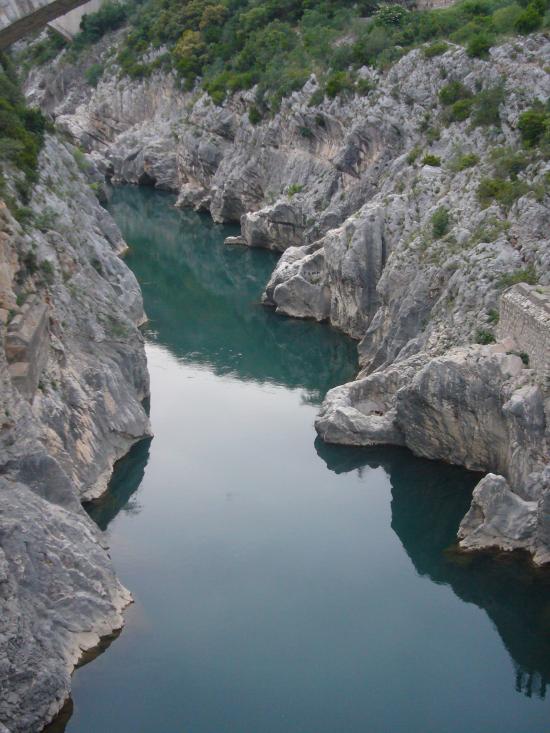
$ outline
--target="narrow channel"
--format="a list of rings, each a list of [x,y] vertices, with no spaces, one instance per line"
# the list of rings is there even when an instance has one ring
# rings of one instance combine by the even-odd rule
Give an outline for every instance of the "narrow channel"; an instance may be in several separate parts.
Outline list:
[[[550,585],[546,573],[526,570],[524,557],[462,556],[453,551],[453,539],[478,477],[461,469],[418,459],[401,449],[354,449],[324,445],[316,439],[312,421],[327,389],[352,377],[356,369],[355,344],[325,325],[282,318],[260,305],[260,294],[276,261],[273,253],[223,246],[223,238],[235,230],[213,224],[209,217],[173,209],[173,197],[150,189],[115,189],[109,206],[132,250],[127,261],[141,282],[149,321],[145,330],[151,381],[151,416],[155,438],[139,445],[118,465],[108,493],[89,513],[107,533],[118,575],[135,596],[123,632],[97,659],[74,672],[72,716],[64,728],[69,733],[539,733],[549,728],[550,704],[544,696],[550,673]]]

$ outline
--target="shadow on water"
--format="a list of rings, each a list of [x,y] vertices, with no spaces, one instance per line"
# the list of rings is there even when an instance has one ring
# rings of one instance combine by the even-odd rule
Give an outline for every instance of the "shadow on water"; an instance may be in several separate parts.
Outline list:
[[[326,325],[281,317],[260,304],[261,293],[278,259],[274,253],[244,247],[220,246],[222,238],[236,232],[235,227],[216,225],[208,215],[173,209],[174,196],[146,189],[118,188],[112,190],[109,208],[131,246],[127,261],[141,283],[148,317],[147,337],[168,347],[173,354],[186,362],[206,366],[218,374],[232,374],[243,380],[273,383],[307,390],[309,401],[319,402],[329,388],[353,378],[357,362],[356,343]]]
[[[122,629],[116,629],[111,633],[101,637],[97,645],[83,652],[74,669],[78,669],[95,660],[102,654],[107,651],[113,641],[115,641],[121,633]],[[42,729],[42,733],[64,733],[71,719],[74,712],[74,704],[71,696],[69,696],[55,717],[46,727]]]
[[[132,447],[128,454],[117,462],[107,490],[101,497],[86,504],[85,509],[102,531],[106,530],[109,524],[121,510],[127,513],[137,513],[140,508],[136,498],[134,495],[142,481],[149,458],[151,438],[141,441]]]
[[[324,444],[318,438],[315,442],[316,451],[330,470],[338,474],[356,471],[360,474],[364,467],[383,467],[391,482],[391,525],[419,575],[426,576],[436,583],[449,585],[458,597],[483,609],[492,621],[512,659],[516,670],[516,690],[528,696],[545,697],[550,677],[550,576],[549,570],[536,569],[522,553],[462,553],[457,551],[454,544],[459,523],[469,506],[472,490],[480,476],[460,468],[414,457],[407,450],[398,448],[352,448]]]

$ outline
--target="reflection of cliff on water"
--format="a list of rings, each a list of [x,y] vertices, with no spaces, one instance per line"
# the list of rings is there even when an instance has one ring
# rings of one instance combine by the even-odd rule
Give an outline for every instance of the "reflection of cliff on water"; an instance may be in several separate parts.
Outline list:
[[[304,387],[317,400],[331,387],[353,378],[356,362],[356,347],[354,342],[325,325],[279,317],[260,305],[261,292],[276,262],[276,256],[269,252],[222,245],[223,237],[235,233],[235,228],[213,224],[209,216],[175,210],[172,206],[174,197],[146,189],[112,189],[109,207],[131,248],[128,263],[141,282],[151,337],[168,347],[173,354],[193,363],[209,366],[220,374],[233,374],[242,379],[272,382],[290,387]]]
[[[141,441],[132,447],[128,454],[116,463],[107,491],[98,499],[88,503],[86,509],[89,515],[102,530],[106,530],[109,524],[121,510],[130,513],[139,511],[139,507],[133,495],[140,486],[149,458],[151,439],[149,438]]]
[[[515,553],[484,554],[467,554],[448,551],[455,541],[457,528],[469,505],[472,489],[480,476],[459,468],[416,458],[403,449],[374,448],[364,449],[327,445],[317,439],[316,450],[331,471],[339,473],[382,466],[389,476],[392,487],[392,527],[418,572],[437,583],[449,585],[458,597],[485,610],[497,629],[516,669],[516,689],[527,695],[545,696],[547,685],[550,681],[550,572],[533,568],[526,557]]]

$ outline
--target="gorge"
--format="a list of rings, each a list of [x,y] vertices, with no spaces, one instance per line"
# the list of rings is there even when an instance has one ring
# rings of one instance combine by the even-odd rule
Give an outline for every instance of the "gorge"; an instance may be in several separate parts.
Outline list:
[[[266,731],[395,729],[459,731],[479,724],[497,732],[543,728],[549,707],[543,696],[550,671],[545,621],[550,579],[545,571],[527,570],[525,559],[462,558],[450,549],[478,476],[456,468],[415,458],[402,449],[333,447],[314,439],[313,420],[326,390],[354,373],[354,344],[323,325],[279,317],[258,303],[275,259],[271,253],[222,245],[229,228],[213,225],[205,215],[171,210],[172,196],[144,189],[122,188],[113,190],[108,206],[132,250],[126,261],[141,282],[149,323],[145,331],[151,380],[153,441],[138,445],[116,471],[109,492],[87,509],[106,532],[117,573],[134,594],[123,633],[102,656],[74,673],[73,714],[65,730],[84,733],[100,730],[137,731],[192,729],[196,731],[261,729]]]
[[[203,2],[184,4],[144,0],[143,7],[111,3],[86,20],[71,47],[46,33],[2,58],[0,289],[2,390],[0,552],[0,732],[38,731],[64,707],[52,730],[236,730],[371,729],[539,731],[546,713],[548,584],[550,475],[550,251],[549,230],[550,56],[545,5],[465,1],[437,11],[387,5],[305,9]],[[127,629],[108,652],[75,673],[75,713],[69,721],[70,673],[81,654],[119,630],[131,596],[116,576],[135,594]],[[13,61],[24,70],[23,99],[17,89]],[[487,627],[484,615],[466,603],[485,609],[505,645]],[[331,22],[320,32],[317,13],[326,12]],[[280,56],[272,48],[291,37]],[[491,688],[483,701],[474,690]]]

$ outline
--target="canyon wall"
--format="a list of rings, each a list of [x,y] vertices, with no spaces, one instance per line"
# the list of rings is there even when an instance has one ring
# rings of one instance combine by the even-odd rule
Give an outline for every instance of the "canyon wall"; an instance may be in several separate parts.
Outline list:
[[[111,53],[119,37],[105,38],[75,65],[60,56],[50,69],[34,70],[27,81],[27,97],[54,117],[57,125],[88,151],[100,170],[115,182],[152,185],[178,192],[178,204],[209,211],[216,221],[240,221],[243,243],[283,252],[264,294],[264,302],[282,314],[328,321],[358,341],[361,370],[356,381],[328,393],[315,427],[326,441],[358,444],[403,443],[417,454],[457,463],[498,476],[499,491],[475,490],[473,510],[461,528],[463,547],[495,546],[528,548],[541,563],[547,559],[545,498],[548,493],[549,405],[547,388],[512,336],[496,330],[500,299],[509,284],[525,279],[541,287],[550,283],[550,212],[548,190],[550,166],[544,155],[522,149],[518,129],[519,114],[550,97],[550,42],[543,33],[493,47],[487,59],[471,58],[462,47],[450,44],[434,57],[416,48],[386,71],[358,70],[368,92],[310,103],[319,86],[313,75],[302,90],[283,100],[279,111],[253,125],[248,114],[255,91],[236,94],[218,107],[199,89],[183,93],[174,75],[159,72],[136,82],[120,75]],[[440,94],[454,82],[471,101],[467,116],[456,115]],[[93,61],[106,67],[96,89],[83,83],[83,69]],[[518,499],[525,502],[521,532],[505,521],[491,523],[494,517],[510,518]],[[510,195],[506,198],[486,183],[496,179]]]
[[[149,421],[142,403],[149,391],[143,340],[137,326],[144,318],[140,288],[120,257],[126,246],[113,220],[99,204],[75,160],[73,148],[48,135],[39,160],[40,176],[28,208],[11,206],[20,221],[16,220],[4,202],[0,200],[0,379],[2,399],[0,410],[0,651],[0,729],[12,733],[38,732],[59,710],[69,693],[71,672],[84,651],[96,645],[100,638],[123,625],[122,611],[132,598],[116,578],[103,536],[80,503],[105,491],[114,464],[137,440],[150,433]],[[6,175],[8,194],[16,176]]]

